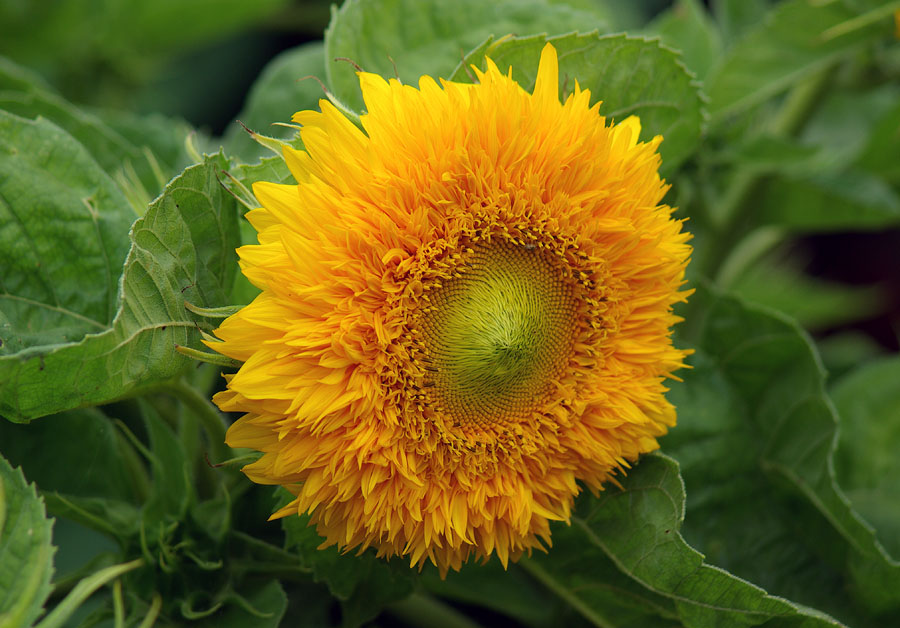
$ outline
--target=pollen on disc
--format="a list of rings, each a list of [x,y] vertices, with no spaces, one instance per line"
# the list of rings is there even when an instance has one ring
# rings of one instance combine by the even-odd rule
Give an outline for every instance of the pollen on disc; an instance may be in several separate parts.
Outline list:
[[[527,246],[498,238],[475,244],[457,272],[430,295],[430,308],[423,314],[421,328],[428,367],[428,391],[432,402],[463,427],[487,426],[528,417],[534,411],[568,363],[576,330],[576,296],[571,283],[565,279],[561,261],[552,253],[535,246]]]

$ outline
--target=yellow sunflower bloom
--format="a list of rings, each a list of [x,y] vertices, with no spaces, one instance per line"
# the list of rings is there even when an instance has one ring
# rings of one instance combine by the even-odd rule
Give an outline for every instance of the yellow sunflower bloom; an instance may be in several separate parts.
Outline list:
[[[223,411],[246,413],[228,431],[227,444],[265,452],[243,470],[255,483],[284,485],[297,497],[272,518],[308,512],[325,544],[347,549],[375,547],[380,556],[402,555],[420,566],[429,559],[444,573],[470,558],[497,555],[503,564],[550,542],[549,520],[567,521],[581,482],[595,492],[641,454],[658,448],[657,438],[675,423],[675,411],[664,397],[664,379],[681,366],[686,352],[671,346],[672,304],[685,299],[684,272],[690,253],[689,236],[661,200],[667,188],[658,175],[658,138],[639,143],[640,122],[633,117],[610,126],[580,87],[560,103],[556,50],[546,45],[532,95],[490,62],[473,85],[421,78],[418,89],[366,73],[358,74],[367,108],[362,131],[324,99],[320,110],[295,113],[306,151],[285,148],[284,157],[298,185],[256,184],[253,189],[262,206],[246,216],[258,232],[259,244],[239,248],[242,271],[262,292],[252,303],[220,325],[216,350],[244,363],[215,401]]]

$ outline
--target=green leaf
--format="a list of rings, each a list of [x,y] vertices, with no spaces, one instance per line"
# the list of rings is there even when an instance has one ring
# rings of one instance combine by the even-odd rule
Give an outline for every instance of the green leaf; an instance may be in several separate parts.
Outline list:
[[[100,120],[110,129],[125,139],[141,153],[146,160],[155,162],[149,164],[154,178],[150,182],[158,181],[159,173],[164,177],[159,192],[171,178],[193,163],[186,149],[188,138],[193,135],[194,143],[212,150],[214,142],[183,120],[156,113],[138,114],[127,111],[112,109],[92,109],[87,112]],[[143,181],[149,179],[150,173],[145,173],[143,162],[138,161],[142,168],[135,168]]]
[[[868,171],[881,176],[897,185],[900,181],[900,159],[896,159],[897,147],[900,143],[900,94],[894,93],[895,98],[893,107],[878,116],[869,136],[861,151],[857,164]]]
[[[62,130],[45,120],[31,121],[0,111],[0,263],[4,270],[0,283],[0,356],[6,357],[32,347],[77,341],[87,334],[106,330],[115,315],[118,276],[128,250],[127,233],[134,216],[121,192],[81,145]]]
[[[268,64],[255,82],[237,119],[249,128],[262,134],[284,140],[292,139],[296,134],[296,130],[272,125],[276,123],[290,123],[292,115],[298,111],[317,108],[318,101],[325,97],[322,84],[308,77],[316,77],[324,82],[325,69],[324,48],[322,42],[314,42],[286,51],[275,58]],[[224,148],[227,154],[238,156],[241,160],[249,163],[263,156],[272,156],[271,152],[254,141],[240,125],[236,123],[229,126],[224,138]]]
[[[764,259],[749,266],[739,277],[729,284],[729,289],[747,301],[768,307],[793,317],[800,325],[809,330],[824,329],[871,317],[887,308],[886,294],[876,286],[864,286],[832,282],[805,274],[787,259]]]
[[[43,501],[36,494],[34,486],[27,483],[20,469],[15,469],[0,455],[0,628],[16,628],[29,625],[37,618],[51,590],[50,581],[53,571],[53,560],[54,548],[51,544],[53,522],[46,517]]]
[[[817,345],[824,367],[832,378],[841,377],[863,363],[884,356],[885,348],[881,345],[870,335],[857,330],[850,330],[831,334],[817,341]]]
[[[101,568],[113,565],[121,558],[121,548],[116,540],[64,517],[55,518],[53,537],[57,550],[54,561],[55,571],[54,586],[66,591],[80,580]]]
[[[712,65],[721,56],[723,45],[720,34],[703,4],[697,0],[680,0],[674,6],[663,13],[646,27],[645,32],[648,36],[658,35],[665,45],[681,52],[684,64],[701,80],[705,79]]]
[[[893,556],[900,557],[900,484],[896,481],[900,474],[900,412],[900,357],[893,356],[860,367],[838,381],[831,387],[831,394],[842,421],[839,441],[835,459],[835,472],[853,507],[874,525],[880,540]]]
[[[53,7],[37,3],[0,3],[0,52],[42,70],[54,83],[63,85],[66,93],[75,93],[80,101],[98,100],[112,92],[114,97],[122,95],[123,87],[133,89],[154,75],[163,61],[177,52],[197,48],[259,23],[287,4],[287,0],[263,0],[255,3],[238,0],[208,0],[186,3],[176,0],[105,0],[101,10],[90,0],[71,0]]]
[[[130,480],[123,450],[127,447],[112,422],[94,407],[65,412],[24,426],[0,420],[0,441],[3,445],[3,454],[14,465],[21,466],[42,491],[55,491],[73,496],[94,497],[100,496],[129,501],[135,500],[135,488]],[[73,446],[73,443],[89,443],[89,446]]]
[[[144,521],[147,526],[159,523],[182,519],[193,500],[193,493],[187,458],[180,441],[155,409],[146,400],[139,400],[145,420],[145,424],[149,438],[149,449],[152,472],[152,479],[150,495],[144,507]]]
[[[763,182],[753,201],[755,209],[751,217],[758,223],[780,225],[794,230],[819,231],[842,229],[871,229],[900,224],[900,196],[882,177],[890,174],[893,163],[891,137],[897,131],[890,126],[900,91],[893,83],[862,90],[837,89],[823,97],[811,119],[806,123],[799,139],[793,140],[760,135],[742,143],[728,152],[737,166],[749,168],[756,173],[769,173],[775,176]]]
[[[769,181],[756,199],[757,211],[754,215],[754,220],[761,224],[774,224],[794,230],[818,231],[878,229],[900,225],[900,195],[890,186],[881,179],[862,170],[848,170],[843,172],[816,176],[784,176]]]
[[[861,163],[867,146],[885,140],[890,143],[892,136],[896,136],[898,128],[891,128],[891,111],[897,109],[897,104],[900,99],[900,86],[890,82],[870,88],[834,88],[824,95],[807,123],[803,127],[800,140],[804,145],[817,147],[819,151],[815,165],[817,172],[841,172],[855,166],[876,173],[890,166],[881,163],[881,168],[869,169],[869,163]],[[888,162],[897,161],[888,158]]]
[[[821,614],[768,594],[763,590],[723,570],[705,563],[702,555],[687,544],[679,532],[684,516],[684,487],[676,461],[659,454],[643,456],[638,465],[622,481],[623,491],[611,489],[598,498],[586,496],[579,500],[572,525],[574,538],[554,529],[554,545],[558,536],[563,536],[570,550],[560,561],[555,546],[547,556],[537,556],[525,563],[538,579],[556,587],[585,605],[585,613],[598,626],[616,625],[625,606],[654,611],[671,625],[680,622],[689,628],[705,626],[751,626],[769,622],[767,626],[838,626],[836,622]],[[603,563],[592,567],[592,558],[601,552],[623,573],[643,587],[643,595],[627,590],[616,590],[616,586],[604,581],[607,569]],[[647,625],[641,617],[637,625]],[[573,568],[572,562],[582,567]]]
[[[727,45],[740,40],[743,35],[764,20],[770,5],[769,0],[712,0],[713,13],[722,33],[723,43]]]
[[[222,495],[194,504],[191,511],[191,518],[207,536],[217,543],[222,542],[231,529],[232,519],[231,509],[232,505],[230,495],[223,484],[220,489]]]
[[[596,15],[602,22],[608,25],[608,32],[623,32],[640,29],[660,10],[650,2],[621,2],[621,0],[549,0],[549,4],[564,4],[579,10],[586,11]]]
[[[60,307],[71,303],[54,301],[51,287],[78,304],[83,297],[79,290],[90,293],[92,287],[82,285],[96,278],[85,278],[63,268],[43,298],[37,291],[45,284],[31,285],[25,269],[4,277],[5,286],[13,283],[30,301],[13,311],[12,330],[28,330],[28,334],[3,332],[4,341],[19,349],[27,339],[29,347],[0,356],[0,415],[17,422],[76,407],[107,402],[123,398],[180,373],[191,361],[175,352],[175,345],[197,344],[197,321],[183,306],[186,298],[199,307],[226,304],[236,269],[234,248],[238,243],[237,215],[232,197],[218,183],[218,171],[228,166],[221,156],[213,156],[181,173],[149,208],[145,216],[133,225],[130,236],[131,246],[120,281],[117,277],[118,269],[110,262],[105,278],[122,282],[116,307],[102,306],[115,312],[115,319],[87,319],[83,312],[59,312]],[[77,237],[47,233],[46,253],[35,261],[61,268],[60,252]],[[18,245],[14,232],[0,239],[5,257]],[[26,197],[25,202],[15,201],[21,215],[28,219],[35,202]],[[72,205],[82,202],[76,190],[65,196],[61,191],[57,202]],[[86,210],[72,219],[74,229],[79,229],[92,215]],[[101,309],[91,302],[81,309],[90,312]],[[19,127],[46,125],[21,120]],[[91,202],[102,208],[102,196]],[[93,255],[103,260],[102,249]],[[124,239],[122,233],[111,240]],[[109,300],[108,291],[100,295]]]
[[[120,541],[123,545],[132,540],[138,533],[140,521],[140,511],[134,504],[124,501],[110,498],[69,496],[54,492],[46,492],[42,494],[46,501],[48,510],[57,518],[66,518],[107,536]]]
[[[683,373],[684,382],[673,385],[669,396],[679,411],[679,425],[662,440],[663,449],[680,461],[689,499],[683,533],[688,542],[706,555],[709,561],[765,588],[769,592],[825,611],[854,625],[872,609],[861,573],[879,574],[884,591],[900,591],[900,564],[886,554],[869,527],[853,509],[835,480],[832,461],[837,435],[837,417],[824,388],[824,373],[814,347],[804,331],[791,319],[704,289],[692,295],[693,305],[706,313],[698,321],[697,352],[691,359],[692,369]],[[890,607],[881,603],[879,611]]]
[[[802,143],[792,138],[787,138],[770,135],[761,135],[746,139],[743,143],[729,145],[717,155],[723,161],[759,174],[776,173],[798,173],[809,174],[821,170],[821,163],[817,158],[821,150],[817,147]]]
[[[387,561],[375,557],[375,550],[370,550],[359,556],[342,554],[334,546],[319,550],[323,540],[309,524],[309,516],[287,516],[281,520],[286,536],[287,548],[297,552],[301,565],[311,569],[316,581],[325,583],[333,595],[340,600],[343,613],[343,623],[344,627],[359,626],[375,617],[385,605],[408,596],[413,590],[415,572],[401,558]],[[287,497],[282,494],[282,502],[287,503]]]
[[[366,71],[392,78],[397,74],[404,83],[417,84],[420,76],[449,77],[464,54],[491,36],[522,35],[541,33],[558,34],[577,30],[590,31],[606,28],[602,18],[595,12],[574,9],[564,4],[554,4],[541,0],[504,0],[497,2],[466,0],[450,3],[434,0],[347,0],[339,10],[333,10],[332,21],[325,35],[326,73],[329,85],[336,96],[353,110],[362,111],[364,106],[354,66],[337,58],[349,59]]]
[[[297,184],[286,165],[285,160],[278,156],[270,156],[262,159],[253,165],[239,164],[231,169],[230,173],[247,188],[251,189],[252,184],[261,181],[272,182],[282,184]]]
[[[484,54],[493,60],[502,72],[512,67],[513,76],[526,91],[532,91],[536,79],[540,54],[546,42],[552,43],[558,51],[561,90],[571,90],[576,79],[583,88],[590,89],[593,101],[602,100],[601,114],[618,122],[632,115],[638,115],[642,124],[641,139],[645,141],[662,134],[664,140],[660,147],[663,174],[671,173],[696,147],[699,141],[703,122],[702,101],[697,86],[675,52],[661,46],[659,42],[623,35],[572,34],[548,38],[542,36],[514,38],[487,44],[467,55],[450,78],[457,81],[469,81],[464,68],[471,63],[485,69]]]
[[[838,30],[858,15],[847,4],[837,1],[824,3],[807,0],[792,0],[782,3],[733,47],[710,74],[706,89],[710,99],[709,109],[714,122],[719,123],[727,116],[739,113],[762,102],[857,50],[863,45],[890,32],[887,19],[850,31]]]
[[[66,131],[82,144],[101,167],[124,187],[128,185],[139,186],[141,195],[148,201],[159,192],[185,157],[183,147],[189,129],[185,123],[156,116],[143,118],[123,113],[106,114],[106,119],[69,103],[50,88],[36,75],[0,56],[0,109],[31,119],[46,118]]]

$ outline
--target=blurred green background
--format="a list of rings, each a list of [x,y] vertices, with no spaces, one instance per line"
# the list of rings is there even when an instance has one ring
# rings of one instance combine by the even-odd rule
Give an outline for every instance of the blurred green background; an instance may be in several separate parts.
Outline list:
[[[330,1],[259,0],[255,2],[223,0],[1,0],[0,5],[0,54],[39,73],[68,100],[86,105],[182,117],[195,126],[219,135],[237,114],[252,83],[269,60],[283,50],[321,38],[330,16]]]

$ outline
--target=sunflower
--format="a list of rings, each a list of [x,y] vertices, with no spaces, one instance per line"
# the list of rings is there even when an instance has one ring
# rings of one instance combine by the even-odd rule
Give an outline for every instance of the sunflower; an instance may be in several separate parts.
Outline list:
[[[567,521],[581,483],[596,493],[643,453],[658,448],[657,438],[675,423],[675,411],[664,397],[664,379],[681,366],[686,352],[671,345],[672,305],[687,298],[683,286],[689,236],[661,200],[667,188],[658,175],[660,137],[639,143],[640,122],[634,117],[609,125],[579,86],[560,103],[556,50],[549,44],[543,49],[534,91],[529,93],[489,61],[473,85],[422,78],[417,88],[367,73],[358,74],[367,109],[359,128],[325,99],[316,111],[295,113],[305,150],[284,149],[284,158],[298,184],[257,183],[253,190],[262,207],[247,213],[260,244],[239,248],[242,271],[262,292],[252,303],[222,323],[214,349],[244,363],[214,400],[223,411],[245,413],[228,429],[227,444],[262,451],[262,458],[242,469],[253,482],[286,486],[296,497],[272,518],[308,513],[327,546],[376,550],[379,556],[403,555],[415,566],[430,560],[445,574],[473,556],[485,559],[495,552],[503,564],[550,542],[550,520]]]

